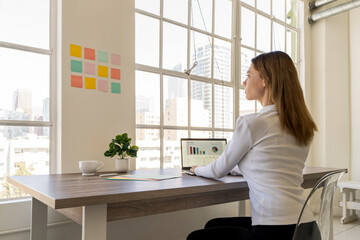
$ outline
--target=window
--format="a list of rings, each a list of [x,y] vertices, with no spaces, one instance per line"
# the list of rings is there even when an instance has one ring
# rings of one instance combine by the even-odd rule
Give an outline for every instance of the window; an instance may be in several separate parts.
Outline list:
[[[135,25],[136,97],[136,143],[140,148],[138,153],[137,168],[157,168],[180,167],[180,138],[190,137],[199,138],[226,138],[230,140],[235,127],[235,121],[238,116],[256,112],[261,109],[261,105],[252,101],[247,101],[242,83],[245,79],[252,58],[259,54],[274,50],[286,51],[297,62],[297,0],[281,0],[277,1],[257,0],[238,1],[234,0],[135,0]]]
[[[54,100],[55,66],[55,35],[53,30],[55,16],[51,15],[57,3],[52,0],[40,0],[36,1],[20,0],[1,0],[0,5],[0,134],[0,199],[18,197],[23,195],[6,183],[6,177],[13,175],[47,174],[50,172],[53,141],[51,141],[53,129],[52,105]]]

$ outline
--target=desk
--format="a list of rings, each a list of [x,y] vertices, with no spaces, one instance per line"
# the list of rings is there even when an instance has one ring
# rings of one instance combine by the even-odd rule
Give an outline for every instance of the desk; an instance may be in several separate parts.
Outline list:
[[[180,175],[183,177],[160,181],[120,181],[106,180],[102,177],[94,176],[81,176],[81,174],[57,174],[51,175],[17,176],[8,177],[8,182],[32,196],[31,235],[31,240],[45,240],[47,229],[47,206],[51,207],[78,223],[82,225],[82,240],[106,240],[107,221],[111,221],[188,209],[249,199],[249,191],[246,181],[240,176],[227,176],[219,180],[215,180],[181,174],[180,169],[152,169],[131,171],[128,173],[141,174],[153,174]],[[306,167],[303,172],[304,176],[303,188],[311,188],[324,174],[337,169],[329,168]]]

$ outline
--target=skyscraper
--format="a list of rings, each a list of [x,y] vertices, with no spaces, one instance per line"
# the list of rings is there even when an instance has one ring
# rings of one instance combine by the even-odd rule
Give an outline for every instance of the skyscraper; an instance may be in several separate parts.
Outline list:
[[[21,112],[29,114],[30,118],[29,121],[32,117],[32,94],[31,90],[22,88],[18,88],[13,94],[13,111],[16,112]]]

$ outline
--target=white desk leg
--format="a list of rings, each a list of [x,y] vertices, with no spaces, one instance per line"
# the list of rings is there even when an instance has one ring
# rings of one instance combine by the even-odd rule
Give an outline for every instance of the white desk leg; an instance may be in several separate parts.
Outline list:
[[[107,207],[106,203],[101,205],[95,205],[85,206],[83,207],[82,216],[82,240],[106,240],[107,228]]]
[[[46,240],[47,238],[47,205],[34,198],[32,198],[31,208],[30,235],[30,239],[33,240]]]
[[[245,200],[241,200],[243,201],[239,201],[238,210],[238,215],[241,216],[246,216],[246,204]]]

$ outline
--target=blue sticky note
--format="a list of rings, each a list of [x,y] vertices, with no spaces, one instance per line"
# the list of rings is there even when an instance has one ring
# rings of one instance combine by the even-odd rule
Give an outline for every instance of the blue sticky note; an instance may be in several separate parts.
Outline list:
[[[108,63],[108,54],[107,52],[99,51],[98,52],[98,60],[99,62]]]
[[[120,83],[111,82],[111,92],[114,93],[120,94],[121,92],[121,88]]]

